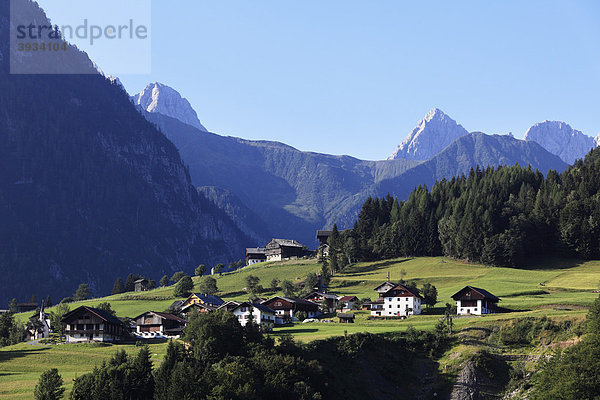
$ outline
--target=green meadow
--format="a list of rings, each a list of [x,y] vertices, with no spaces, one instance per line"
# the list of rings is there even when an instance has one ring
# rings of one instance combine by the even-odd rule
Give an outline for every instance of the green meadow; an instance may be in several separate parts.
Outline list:
[[[424,257],[355,264],[333,277],[329,291],[342,295],[355,295],[361,298],[373,298],[377,295],[373,288],[387,279],[414,281],[420,286],[428,281],[438,288],[438,305],[422,315],[409,317],[405,320],[368,320],[369,311],[357,311],[355,324],[341,324],[333,317],[334,322],[300,323],[275,329],[273,335],[291,334],[299,341],[303,342],[358,332],[385,333],[403,332],[411,326],[419,330],[432,330],[442,314],[445,303],[452,303],[450,296],[465,285],[481,287],[501,297],[500,305],[510,312],[479,317],[457,317],[454,321],[456,329],[503,323],[508,320],[527,316],[584,319],[587,307],[598,295],[595,291],[600,281],[600,261],[581,262],[555,259],[541,261],[524,269],[500,268],[468,263],[440,257]],[[31,399],[33,389],[41,372],[52,367],[58,368],[68,388],[72,387],[72,378],[89,371],[123,347],[129,352],[137,351],[135,346],[81,344],[43,346],[19,345],[0,348],[0,399]],[[320,266],[315,259],[256,264],[237,271],[216,276],[220,296],[227,300],[245,300],[249,297],[244,289],[246,276],[254,275],[260,278],[260,284],[267,289],[262,295],[266,297],[282,293],[269,291],[270,282],[274,279],[300,282],[308,273],[320,271]],[[173,295],[173,286],[140,293],[128,293],[69,304],[72,310],[80,305],[94,305],[107,300],[120,317],[134,317],[148,310],[163,311],[176,299]],[[153,344],[151,350],[155,361],[160,362],[167,344]],[[17,315],[24,321],[31,313]],[[194,277],[196,286],[200,278]]]

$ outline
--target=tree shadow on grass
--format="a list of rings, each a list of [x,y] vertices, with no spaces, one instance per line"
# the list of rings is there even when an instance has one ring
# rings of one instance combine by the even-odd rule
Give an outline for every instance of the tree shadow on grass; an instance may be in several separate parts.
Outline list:
[[[8,362],[12,360],[17,358],[21,358],[41,353],[49,349],[45,347],[33,347],[32,345],[32,349],[22,350],[18,350],[0,351],[0,365],[5,362]]]
[[[585,262],[582,260],[569,258],[555,257],[542,257],[540,258],[533,258],[527,261],[527,265],[524,266],[514,267],[515,269],[532,270],[555,270],[568,269],[580,266]]]
[[[311,333],[318,332],[318,328],[295,328],[293,329],[287,329],[284,331],[275,331],[272,333],[277,334],[290,334],[307,333]]]
[[[398,260],[389,260],[377,262],[369,265],[357,266],[353,266],[347,273],[343,272],[343,276],[349,277],[356,276],[361,275],[359,276],[369,275],[365,273],[368,272],[371,274],[375,274],[379,270],[384,269],[397,264],[403,263],[412,259],[411,257],[406,259]]]

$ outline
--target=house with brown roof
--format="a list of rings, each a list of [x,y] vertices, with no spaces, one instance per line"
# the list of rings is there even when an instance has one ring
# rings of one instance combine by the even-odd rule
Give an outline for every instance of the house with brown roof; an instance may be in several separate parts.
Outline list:
[[[383,300],[383,308],[378,310],[373,309],[373,304],[371,311],[371,316],[405,317],[412,315],[417,315],[421,313],[421,306],[423,298],[418,291],[403,284],[393,284],[394,286],[390,288],[392,282],[385,282],[384,284],[380,285],[375,289]],[[388,289],[387,291],[383,292],[383,289]]]
[[[85,342],[115,342],[125,340],[128,336],[127,328],[123,322],[113,315],[105,311],[86,306],[81,306],[64,315],[62,320],[66,325],[66,339],[67,343]]]
[[[470,286],[466,286],[451,296],[457,302],[457,315],[479,315],[493,313],[497,312],[497,304],[500,300],[498,297],[483,289]]]
[[[313,291],[302,298],[306,300],[310,301],[316,304],[327,312],[332,313],[337,309],[338,300],[338,296],[334,294],[320,292],[318,291]]]
[[[276,296],[262,303],[265,306],[275,311],[276,317],[276,323],[279,324],[284,323],[285,319],[297,320],[295,315],[300,311],[305,312],[308,318],[313,318],[319,315],[319,307],[317,304],[307,300],[296,298],[289,298],[280,296]]]
[[[267,261],[277,261],[300,258],[305,255],[305,250],[303,245],[298,242],[294,240],[282,239],[273,239],[265,245],[265,252]]]
[[[167,337],[172,337],[176,338],[180,336],[187,323],[185,319],[176,316],[172,314],[152,311],[148,311],[134,318],[136,327],[136,332],[143,335],[146,334],[159,335]]]

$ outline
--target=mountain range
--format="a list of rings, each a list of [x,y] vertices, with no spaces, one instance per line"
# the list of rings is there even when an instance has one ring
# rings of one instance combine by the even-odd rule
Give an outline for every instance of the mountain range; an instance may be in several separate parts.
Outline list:
[[[9,75],[8,5],[2,3],[0,17],[0,64],[4,78],[0,82],[0,212],[0,275],[0,303],[29,294],[64,296],[72,292],[80,282],[89,283],[96,294],[107,293],[116,277],[136,273],[156,279],[180,269],[191,273],[199,263],[212,264],[242,259],[244,247],[262,246],[272,237],[295,239],[312,248],[316,247],[315,230],[338,224],[339,229],[351,227],[364,201],[370,196],[394,195],[404,200],[415,187],[467,173],[478,166],[528,165],[545,173],[552,169],[561,171],[590,144],[567,125],[542,123],[542,128],[531,129],[524,141],[507,136],[470,133],[439,109],[431,110],[387,160],[375,161],[302,151],[280,142],[248,140],[208,132],[189,102],[174,89],[155,82],[133,97],[126,93],[116,77],[104,77],[86,54],[72,47],[63,59],[52,59],[62,71],[87,72],[74,75]],[[27,15],[39,23],[50,24],[43,11],[31,0],[22,1]],[[29,60],[16,58],[25,65]]]
[[[468,132],[439,109],[433,109],[418,124],[388,160],[366,161],[347,156],[337,156],[301,151],[279,142],[253,141],[201,131],[175,118],[156,112],[151,113],[142,111],[145,117],[152,122],[174,143],[189,168],[192,181],[203,193],[205,186],[226,191],[226,196],[210,196],[218,207],[230,210],[229,214],[243,232],[257,240],[250,245],[261,245],[272,236],[294,238],[311,247],[315,246],[315,229],[329,228],[336,222],[341,229],[352,226],[364,201],[370,196],[383,196],[389,193],[405,199],[416,186],[423,184],[430,186],[437,180],[465,174],[477,166],[528,165],[545,173],[551,169],[563,171],[568,165],[535,142],[516,139],[510,136],[489,135]],[[260,218],[262,228],[247,229],[259,225],[246,223],[247,215]],[[241,204],[245,208],[239,215],[234,210],[241,210]]]

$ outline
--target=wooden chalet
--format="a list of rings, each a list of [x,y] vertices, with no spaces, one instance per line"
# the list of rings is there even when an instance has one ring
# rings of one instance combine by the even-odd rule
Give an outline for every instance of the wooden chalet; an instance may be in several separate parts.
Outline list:
[[[17,312],[20,313],[26,312],[33,311],[37,310],[38,306],[38,304],[34,302],[26,302],[24,303],[18,303],[17,306]]]
[[[258,263],[267,261],[266,250],[265,248],[246,248],[245,254],[246,264],[246,265],[250,265]]]
[[[282,239],[273,239],[265,245],[265,252],[267,261],[278,261],[290,259],[294,259],[299,258],[305,255],[305,250],[303,245],[298,242],[294,240]]]
[[[62,320],[66,325],[66,337],[68,343],[83,342],[117,342],[126,339],[128,336],[127,328],[123,322],[113,315],[102,310],[86,306],[81,306],[63,316]]]
[[[147,291],[149,282],[147,279],[143,278],[143,279],[136,280],[134,283],[134,291],[137,292]]]
[[[322,255],[326,257],[329,255],[329,247],[328,240],[331,235],[332,230],[317,230],[316,236],[319,243],[318,254]]]
[[[181,306],[181,311],[185,311],[189,307],[194,304],[196,304],[210,307],[215,309],[222,305],[224,302],[220,297],[212,295],[204,294],[192,294],[185,300],[184,300]]]
[[[339,323],[354,323],[355,318],[355,314],[353,313],[338,313],[337,316],[339,319]]]
[[[466,286],[450,297],[457,302],[457,315],[479,315],[493,313],[497,312],[497,304],[500,300],[499,298],[484,289],[468,286]]]
[[[148,311],[134,318],[136,327],[136,332],[139,334],[143,334],[147,333],[156,334],[167,337],[179,337],[187,323],[185,319],[176,316],[172,314],[152,311]]]
[[[285,298],[287,297],[276,296],[262,303],[265,306],[275,311],[276,315],[276,323],[284,323],[284,319],[287,317],[292,320],[297,320],[295,316],[296,312],[302,311],[306,313],[308,318],[313,318],[319,314],[319,307],[317,304],[307,300],[296,298]]]

